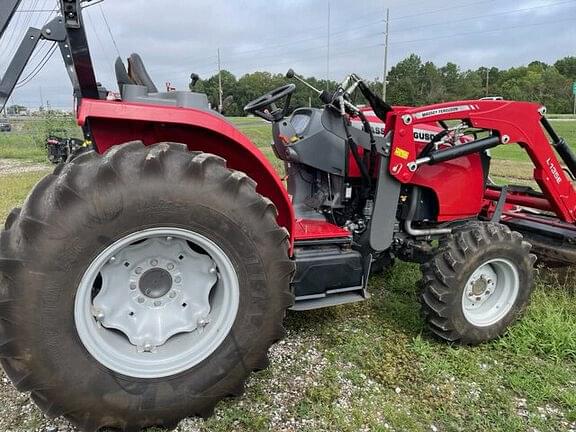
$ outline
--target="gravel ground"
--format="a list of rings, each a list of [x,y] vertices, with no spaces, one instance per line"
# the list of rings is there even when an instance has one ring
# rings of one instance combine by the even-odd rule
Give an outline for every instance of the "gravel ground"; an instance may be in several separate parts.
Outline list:
[[[51,166],[47,164],[37,163],[33,163],[25,161],[20,161],[12,159],[0,159],[0,175],[5,175],[26,173],[33,172],[44,171]]]
[[[267,429],[280,432],[290,432],[301,431],[305,426],[309,430],[329,430],[328,425],[317,424],[311,420],[293,418],[292,409],[300,400],[307,389],[316,385],[319,377],[328,365],[326,360],[316,346],[317,338],[302,336],[289,332],[288,337],[274,346],[270,353],[270,365],[266,372],[255,374],[250,378],[246,386],[246,392],[243,397],[227,402],[234,405],[241,411],[245,410],[261,412],[268,417]],[[70,432],[78,430],[64,419],[49,419],[42,414],[27,394],[18,393],[0,368],[0,432]],[[198,432],[208,430],[201,419],[185,419],[178,427],[177,432]],[[226,403],[220,403],[212,421],[217,421],[225,415],[227,410]],[[345,405],[349,403],[345,388],[339,402]],[[263,399],[254,396],[261,393],[272,396]]]

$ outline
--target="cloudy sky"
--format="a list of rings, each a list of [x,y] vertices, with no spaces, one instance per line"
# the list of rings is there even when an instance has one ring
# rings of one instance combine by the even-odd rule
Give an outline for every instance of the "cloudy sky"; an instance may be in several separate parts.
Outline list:
[[[303,74],[340,79],[349,71],[371,79],[382,77],[383,71],[386,8],[390,8],[390,65],[394,64],[412,52],[438,64],[454,62],[467,69],[484,65],[504,68],[526,64],[536,59],[551,63],[562,57],[576,54],[576,0],[233,0],[106,0],[85,10],[85,19],[98,79],[111,90],[117,87],[113,74],[113,63],[118,54],[125,58],[134,51],[141,54],[159,87],[169,80],[180,89],[185,89],[191,71],[207,77],[217,71],[217,49],[221,50],[222,67],[238,75],[257,70],[284,72],[291,67]],[[55,107],[71,107],[71,89],[57,51],[38,75],[16,91],[11,102],[38,107],[43,99]],[[22,0],[21,10],[0,42],[0,74],[4,70],[15,47],[15,41],[28,25],[38,25],[47,19],[49,12],[29,13],[31,9],[50,11],[56,0]],[[42,45],[24,77],[31,73],[50,48]],[[328,36],[330,32],[330,59],[328,68]]]

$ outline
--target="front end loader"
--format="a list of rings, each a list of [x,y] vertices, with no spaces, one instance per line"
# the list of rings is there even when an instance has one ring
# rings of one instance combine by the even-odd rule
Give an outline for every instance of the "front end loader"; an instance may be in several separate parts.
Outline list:
[[[422,264],[422,313],[432,334],[451,342],[475,345],[501,336],[526,308],[534,282],[534,252],[553,260],[569,260],[576,231],[576,200],[573,186],[556,155],[555,148],[571,174],[576,174],[575,157],[546,120],[544,108],[534,103],[503,101],[463,101],[416,108],[388,106],[354,73],[334,91],[317,91],[324,108],[289,108],[296,85],[288,83],[247,104],[246,111],[271,123],[274,154],[286,164],[287,185],[257,147],[223,116],[211,110],[205,94],[186,91],[160,92],[137,54],[115,64],[120,97],[113,97],[95,78],[79,0],[60,0],[60,15],[40,29],[30,28],[0,84],[0,107],[5,105],[40,39],[58,44],[76,96],[76,115],[88,148],[73,153],[34,188],[22,206],[10,212],[0,237],[0,363],[18,390],[28,392],[47,416],[64,416],[85,431],[113,430],[136,431],[152,426],[174,428],[185,416],[209,417],[220,400],[242,394],[247,376],[266,367],[269,347],[284,336],[283,319],[287,310],[300,311],[367,300],[369,276],[391,265],[395,258]],[[490,181],[490,148],[517,143],[530,155],[541,191],[497,186]],[[1,0],[0,5],[0,38],[18,7],[20,0]],[[354,106],[352,95],[359,90],[370,104],[369,110]],[[303,80],[291,70],[286,80]]]

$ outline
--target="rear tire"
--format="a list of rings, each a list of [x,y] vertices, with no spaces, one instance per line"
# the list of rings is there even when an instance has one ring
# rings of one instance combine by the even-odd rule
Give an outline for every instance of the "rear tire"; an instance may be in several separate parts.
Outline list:
[[[503,225],[494,223],[472,222],[456,228],[452,234],[440,242],[439,248],[430,261],[421,266],[423,276],[421,300],[423,315],[431,332],[438,337],[446,341],[474,345],[497,338],[516,320],[526,308],[534,285],[533,274],[533,267],[536,257],[530,253],[531,245],[523,240],[522,236]]]
[[[104,428],[137,431],[152,426],[174,428],[182,418],[193,416],[210,417],[217,402],[227,397],[241,395],[248,374],[266,367],[269,346],[283,337],[283,316],[293,300],[289,285],[295,267],[288,257],[288,232],[276,224],[276,210],[271,202],[256,192],[255,183],[244,174],[227,169],[224,160],[214,155],[190,152],[183,144],[163,143],[145,147],[140,141],[115,147],[103,156],[90,152],[80,155],[41,181],[28,198],[21,211],[12,212],[0,237],[0,354],[2,366],[18,390],[31,393],[33,399],[48,416],[64,416],[85,431],[97,431]],[[215,244],[231,264],[230,273],[237,276],[238,301],[235,318],[221,343],[211,351],[202,352],[209,357],[183,368],[180,361],[177,373],[142,373],[120,373],[123,365],[98,361],[92,353],[99,344],[88,344],[85,334],[79,331],[77,303],[87,271],[108,247],[135,234],[158,231],[163,232],[185,232]],[[115,331],[118,348],[154,364],[154,356],[175,340],[197,332],[202,335],[200,327],[187,333],[163,334],[172,337],[154,352],[144,352],[127,336],[141,336],[106,328],[106,321],[99,323],[87,319],[87,326],[95,325],[102,334]],[[168,291],[163,291],[166,270],[158,271],[147,279],[155,284],[146,305],[157,298],[169,299]],[[106,282],[93,284],[87,300],[95,303]],[[213,292],[222,281],[218,280],[210,292],[210,303],[218,295]],[[111,285],[128,290],[128,284],[117,283]],[[208,247],[206,255],[218,263]],[[189,349],[190,344],[173,346]],[[134,243],[133,250],[145,243]]]

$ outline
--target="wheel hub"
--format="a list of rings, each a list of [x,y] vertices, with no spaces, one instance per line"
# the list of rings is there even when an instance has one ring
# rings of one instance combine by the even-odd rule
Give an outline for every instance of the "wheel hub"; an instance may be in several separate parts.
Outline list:
[[[508,313],[513,306],[519,290],[519,277],[517,267],[506,259],[495,259],[485,263],[477,268],[467,281],[462,298],[463,311],[467,320],[476,326],[487,326],[492,325]]]
[[[485,279],[484,275],[482,275],[479,279],[477,279],[471,283],[471,293],[474,295],[479,296],[485,294],[488,288],[489,281]]]
[[[94,316],[103,328],[118,330],[141,352],[153,352],[176,335],[203,329],[209,322],[208,316],[210,312],[209,294],[219,279],[215,263],[209,256],[193,251],[185,240],[169,238],[152,238],[125,248],[106,264],[101,270],[102,286],[93,301]]]
[[[139,283],[139,291],[145,296],[153,299],[157,299],[163,297],[172,289],[173,281],[171,274],[166,270],[159,268],[155,268],[149,270],[141,276]]]
[[[127,235],[104,249],[89,265],[80,282],[75,301],[75,323],[80,340],[91,355],[103,366],[125,376],[150,379],[171,376],[187,370],[209,357],[228,336],[238,313],[240,295],[239,280],[233,263],[224,251],[212,240],[196,232],[179,228],[162,227],[146,229]]]

